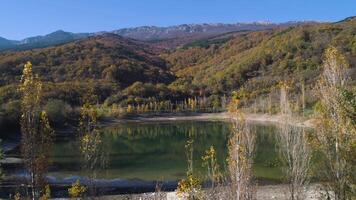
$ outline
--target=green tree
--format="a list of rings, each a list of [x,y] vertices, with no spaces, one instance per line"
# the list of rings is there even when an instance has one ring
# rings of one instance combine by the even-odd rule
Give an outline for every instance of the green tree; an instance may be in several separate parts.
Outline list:
[[[25,165],[30,175],[31,198],[36,199],[39,197],[45,182],[45,174],[49,166],[49,154],[52,142],[53,132],[49,124],[46,112],[41,110],[42,90],[42,84],[37,75],[34,75],[32,71],[32,65],[29,61],[24,67],[21,83],[20,90],[22,94],[21,111],[22,109],[21,122],[21,131],[22,135],[21,144],[22,155],[24,160]]]

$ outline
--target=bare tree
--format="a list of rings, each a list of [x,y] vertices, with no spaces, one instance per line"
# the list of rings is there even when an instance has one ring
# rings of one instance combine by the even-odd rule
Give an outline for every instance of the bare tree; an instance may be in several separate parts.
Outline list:
[[[253,177],[253,161],[255,150],[255,142],[256,136],[249,125],[241,114],[233,121],[233,130],[229,140],[228,148],[229,152],[228,163],[229,174],[230,184],[230,195],[229,199],[242,200],[250,200],[255,199],[255,191]]]
[[[311,155],[311,149],[309,146],[306,133],[302,127],[296,127],[293,123],[293,117],[292,112],[290,106],[288,95],[288,84],[284,83],[280,84],[281,89],[280,108],[283,121],[278,126],[279,132],[276,134],[281,158],[284,162],[286,166],[284,170],[285,172],[285,177],[288,181],[289,197],[292,200],[301,200],[305,199],[305,190],[308,184],[309,178],[308,174],[309,174]]]
[[[355,163],[354,157],[356,153],[356,130],[354,116],[350,115],[349,108],[350,104],[348,98],[344,97],[348,90],[348,86],[350,79],[348,72],[348,65],[345,58],[340,54],[336,48],[331,47],[326,50],[323,66],[324,70],[317,85],[317,94],[320,99],[320,103],[317,108],[317,145],[325,156],[326,173],[324,174],[328,181],[326,185],[326,192],[328,196],[333,196],[337,200],[352,199],[352,196],[355,196],[355,192],[351,187],[355,179],[354,167]],[[333,194],[330,195],[328,191],[332,191]]]

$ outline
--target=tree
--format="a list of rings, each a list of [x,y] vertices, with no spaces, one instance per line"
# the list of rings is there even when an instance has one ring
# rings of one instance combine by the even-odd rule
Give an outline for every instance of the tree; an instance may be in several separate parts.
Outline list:
[[[32,71],[32,65],[29,61],[24,67],[21,83],[20,90],[22,94],[21,111],[22,109],[21,122],[21,134],[22,132],[21,145],[22,154],[25,165],[30,175],[30,179],[31,195],[32,199],[37,199],[39,196],[45,182],[45,174],[47,171],[50,163],[49,158],[50,149],[53,141],[53,135],[54,133],[49,124],[46,112],[41,110],[42,90],[42,84],[37,75],[34,75]]]
[[[177,189],[177,193],[184,199],[193,200],[201,199],[202,198],[201,189],[201,182],[200,180],[194,172],[193,162],[194,148],[194,134],[193,130],[189,132],[189,137],[185,146],[186,151],[187,163],[187,175],[186,179],[179,181]]]
[[[206,199],[210,199],[212,200],[217,199],[221,199],[224,195],[222,189],[224,187],[222,184],[222,178],[223,180],[222,174],[220,171],[220,167],[217,159],[216,152],[213,146],[209,146],[211,147],[209,149],[205,151],[205,155],[202,157],[203,163],[203,167],[207,167],[207,176],[209,181],[210,179],[211,183],[211,189],[206,191]]]
[[[81,109],[81,114],[79,127],[80,139],[80,148],[83,158],[83,170],[87,171],[89,175],[90,186],[89,190],[94,196],[95,190],[94,180],[96,177],[96,171],[102,164],[102,142],[101,138],[100,133],[97,127],[97,117],[98,115],[96,106],[90,105],[89,103],[85,103]]]
[[[301,200],[305,199],[305,189],[308,184],[309,178],[309,171],[310,167],[311,153],[312,153],[307,140],[307,136],[304,130],[304,128],[295,126],[293,123],[293,117],[288,97],[288,85],[285,83],[280,84],[281,88],[281,97],[280,101],[282,120],[278,127],[279,130],[277,134],[276,133],[281,159],[285,163],[284,173],[288,183],[289,195],[289,199],[294,200]]]
[[[228,166],[229,171],[231,186],[231,193],[229,199],[242,200],[251,200],[255,198],[255,193],[253,177],[253,160],[255,152],[255,144],[256,136],[251,129],[251,128],[242,115],[240,115],[235,119],[232,133],[229,140],[228,151],[229,149]]]
[[[331,47],[326,50],[323,65],[323,72],[317,84],[317,94],[320,100],[316,110],[317,120],[316,143],[320,151],[324,154],[326,167],[324,176],[327,180],[325,190],[328,196],[333,196],[337,200],[352,199],[355,195],[355,191],[351,188],[355,180],[355,172],[356,138],[356,130],[354,116],[349,116],[351,109],[349,100],[345,94],[349,91],[348,86],[350,79],[348,72],[348,65],[345,58],[339,52],[336,48]],[[328,194],[330,190],[334,194]]]

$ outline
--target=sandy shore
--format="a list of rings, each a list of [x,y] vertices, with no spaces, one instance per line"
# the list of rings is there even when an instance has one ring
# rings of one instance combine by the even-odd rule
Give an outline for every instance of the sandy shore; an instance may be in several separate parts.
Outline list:
[[[269,185],[265,186],[258,186],[257,189],[256,194],[257,200],[284,200],[289,199],[288,196],[288,190],[287,185]],[[176,192],[164,192],[160,194],[150,193],[139,194],[127,195],[118,195],[106,196],[100,197],[100,199],[105,200],[110,200],[108,199],[117,200],[131,199],[134,200],[152,200],[156,199],[163,200],[183,200],[177,196]],[[321,195],[321,191],[319,185],[315,184],[310,186],[308,190],[306,191],[306,195],[305,200],[316,200],[320,199]]]
[[[230,120],[235,116],[233,116],[227,112],[223,112],[221,113],[200,113],[192,115],[173,115],[151,116],[137,116],[129,118],[119,119],[112,119],[107,123],[115,123],[136,122],[156,122],[179,121],[204,121],[219,120],[223,121]],[[255,114],[248,113],[250,114],[243,114],[246,120],[251,122],[263,124],[277,124],[283,122],[283,115]],[[313,127],[313,120],[296,120],[292,123],[297,126],[308,127]]]

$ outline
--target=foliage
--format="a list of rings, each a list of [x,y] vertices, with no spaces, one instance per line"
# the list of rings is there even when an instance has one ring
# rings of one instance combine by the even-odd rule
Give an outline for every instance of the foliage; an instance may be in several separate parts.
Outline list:
[[[5,104],[2,105],[2,109],[0,109],[2,114],[3,119],[2,120],[0,119],[4,125],[4,128],[15,127],[17,127],[18,123],[20,119],[21,111],[21,101],[17,100],[13,101],[10,101]]]
[[[69,82],[77,80],[100,79],[109,82],[119,83],[127,86],[137,81],[157,83],[166,83],[171,81],[173,77],[167,70],[166,63],[155,54],[153,49],[151,49],[146,46],[113,34],[105,34],[101,36],[92,37],[83,40],[54,47],[25,51],[4,53],[0,54],[0,85],[2,85],[16,82],[20,77],[21,71],[20,66],[27,61],[31,61],[34,66],[34,70],[42,77],[44,82],[50,81],[58,83],[63,82]]]
[[[209,94],[216,92],[223,94],[237,89],[243,86],[250,94],[251,99],[267,92],[284,79],[288,79],[296,83],[303,79],[307,90],[315,82],[321,71],[319,67],[321,60],[323,50],[331,44],[337,46],[347,57],[351,62],[351,66],[355,66],[356,44],[353,32],[355,32],[356,20],[351,20],[332,24],[322,24],[304,25],[282,29],[277,29],[239,34],[224,44],[216,45],[212,45],[208,48],[194,47],[186,49],[179,49],[175,51],[164,54],[164,58],[170,62],[172,71],[177,75],[178,79],[170,85],[182,85],[187,84],[189,88],[196,87],[202,89]]]
[[[96,171],[99,167],[103,167],[105,164],[103,146],[100,133],[98,129],[98,114],[96,106],[90,105],[90,100],[95,101],[95,95],[88,94],[89,97],[85,100],[88,102],[84,104],[81,109],[81,114],[79,124],[79,140],[80,151],[82,155],[83,163],[83,170],[87,171],[89,175],[89,179],[90,183],[89,191],[91,195],[95,195],[95,184],[94,180],[96,177]]]
[[[193,136],[194,132],[189,132],[189,138],[185,146],[186,152],[187,161],[188,165],[187,170],[187,175],[185,179],[179,181],[177,189],[177,194],[185,199],[192,200],[202,199],[201,198],[201,181],[198,177],[194,172],[193,164],[194,146],[193,148],[194,143]]]
[[[85,193],[87,189],[86,188],[86,187],[81,185],[79,180],[78,180],[72,184],[70,188],[68,188],[68,192],[70,197],[73,198],[78,198],[83,197],[83,196]]]
[[[230,185],[229,184],[230,189],[229,193],[230,199],[250,200],[255,198],[255,193],[253,177],[253,160],[255,152],[255,144],[256,136],[251,129],[245,120],[242,114],[236,113],[237,115],[234,124],[233,130],[231,135],[229,139],[228,149],[229,153],[227,161],[228,165]]]
[[[351,199],[355,196],[355,192],[351,185],[355,183],[355,168],[356,140],[356,127],[354,121],[354,116],[350,115],[353,111],[352,101],[348,97],[348,92],[350,81],[348,70],[348,64],[344,56],[334,47],[331,47],[326,50],[323,65],[323,72],[317,84],[317,94],[320,99],[316,116],[318,120],[317,127],[315,144],[323,154],[325,158],[325,167],[323,176],[327,181],[325,190],[327,195],[331,190],[335,199]]]
[[[256,105],[253,112],[259,112],[278,113],[278,106],[274,105],[278,101],[274,91],[280,81],[286,79],[290,80],[294,87],[289,91],[295,100],[294,109],[303,112],[312,107],[318,99],[312,97],[312,88],[322,70],[319,66],[322,62],[322,51],[331,44],[337,47],[345,56],[353,69],[355,65],[356,45],[354,36],[356,20],[352,19],[332,24],[327,23],[305,24],[293,27],[260,31],[247,31],[231,34],[225,37],[200,41],[188,48],[180,48],[164,52],[146,44],[110,34],[105,34],[58,46],[27,51],[5,52],[0,55],[0,101],[1,107],[11,107],[20,98],[20,93],[16,90],[21,73],[21,68],[24,62],[30,60],[34,63],[33,70],[42,77],[43,87],[42,96],[44,100],[57,99],[63,101],[75,110],[83,104],[81,100],[90,88],[89,83],[95,86],[93,91],[98,97],[98,103],[110,106],[115,104],[123,108],[140,106],[140,109],[129,109],[130,113],[136,110],[145,110],[150,103],[170,102],[170,104],[180,104],[188,99],[206,99],[213,112],[221,110],[225,106],[219,97],[230,96],[233,91],[242,91],[249,95],[241,99],[241,106],[247,106]],[[4,117],[4,111],[0,111],[2,118],[16,124],[18,113],[16,109],[7,109]],[[356,70],[350,70],[351,76],[355,77]],[[204,47],[198,44],[202,42]],[[264,104],[267,100],[269,105]]]
[[[212,146],[207,150],[206,150],[205,154],[202,158],[203,162],[203,167],[206,167],[208,172],[207,173],[212,186],[214,189],[215,184],[219,184],[221,182],[222,176],[222,175],[220,171],[220,167],[217,161],[216,152],[213,146]]]
[[[44,108],[46,112],[48,115],[49,119],[52,123],[60,125],[64,123],[68,118],[70,114],[71,110],[71,108],[68,104],[61,100],[55,99],[52,99],[48,100]]]
[[[31,198],[38,198],[40,192],[39,190],[45,183],[44,177],[49,165],[49,155],[52,143],[53,131],[50,126],[46,112],[41,111],[41,105],[42,83],[39,81],[38,76],[33,74],[32,69],[32,64],[28,62],[24,68],[22,77],[20,90],[22,94],[21,111],[22,111],[21,120],[21,134],[22,132],[21,146],[22,154],[26,168],[30,174]]]
[[[14,196],[14,200],[21,200],[21,194],[17,192]]]
[[[43,195],[38,199],[41,200],[49,200],[51,196],[51,192],[50,187],[49,185],[46,185],[45,188]]]

